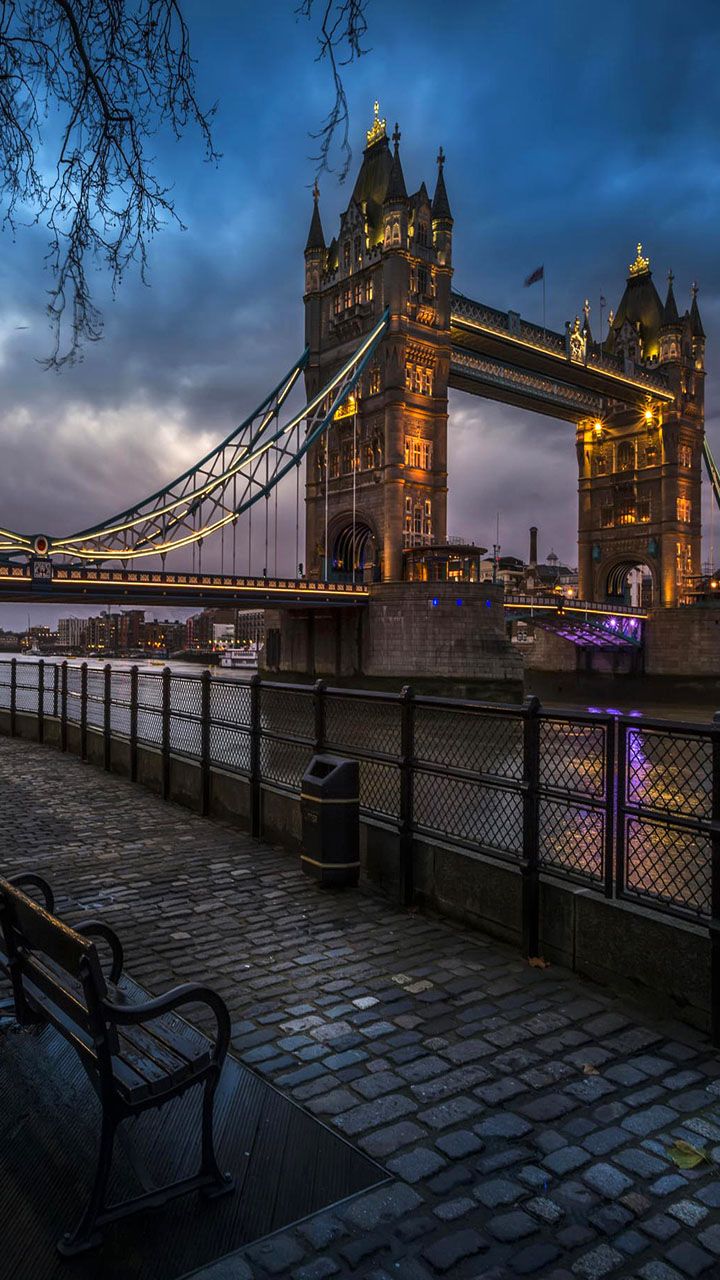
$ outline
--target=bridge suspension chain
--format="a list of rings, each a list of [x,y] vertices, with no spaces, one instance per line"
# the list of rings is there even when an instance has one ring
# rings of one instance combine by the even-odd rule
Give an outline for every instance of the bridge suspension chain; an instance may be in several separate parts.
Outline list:
[[[138,504],[101,523],[69,536],[36,538],[0,528],[0,552],[57,556],[69,561],[126,562],[158,555],[164,564],[167,553],[191,546],[201,569],[203,541],[219,532],[223,565],[225,528],[232,526],[233,564],[235,568],[237,519],[247,511],[249,519],[249,555],[252,547],[252,506],[265,500],[265,566],[268,570],[268,530],[270,497],[293,467],[299,468],[307,451],[327,431],[339,407],[353,393],[388,325],[389,309],[343,365],[303,408],[281,425],[281,410],[309,360],[308,348],[283,379],[248,418],[207,455],[180,476]],[[274,518],[277,559],[277,506]]]

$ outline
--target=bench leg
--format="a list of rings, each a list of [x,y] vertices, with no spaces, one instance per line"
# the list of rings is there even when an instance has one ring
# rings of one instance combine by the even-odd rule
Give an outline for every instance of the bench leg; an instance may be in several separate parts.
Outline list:
[[[105,1206],[105,1198],[112,1160],[114,1141],[117,1122],[116,1118],[104,1110],[103,1114],[99,1153],[95,1179],[90,1198],[82,1218],[75,1230],[64,1234],[57,1243],[58,1252],[64,1257],[71,1257],[96,1247],[101,1243],[103,1233],[95,1230],[95,1225]]]
[[[208,1078],[204,1085],[202,1109],[202,1157],[200,1174],[211,1179],[210,1185],[203,1189],[203,1194],[208,1198],[213,1199],[234,1190],[234,1181],[229,1173],[222,1174],[217,1162],[214,1145],[213,1119],[215,1094],[219,1078],[219,1073]]]

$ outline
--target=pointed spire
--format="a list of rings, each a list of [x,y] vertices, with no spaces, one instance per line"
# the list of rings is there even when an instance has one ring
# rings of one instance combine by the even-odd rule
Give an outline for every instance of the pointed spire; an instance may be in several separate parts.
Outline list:
[[[444,180],[444,169],[445,157],[442,146],[440,146],[437,159],[438,169],[438,177],[432,205],[432,220],[441,219],[452,222],[452,218]]]
[[[305,252],[312,250],[325,250],[325,243],[323,230],[319,210],[319,188],[316,180],[314,185],[313,192],[314,205]]]
[[[583,312],[583,318],[582,332],[585,338],[588,343],[592,342],[592,336],[589,319],[590,311],[590,306],[589,299],[584,299]]]
[[[667,295],[663,310],[662,321],[663,327],[679,327],[680,322],[676,302],[674,297],[673,284],[674,276],[672,270],[670,270],[667,277],[668,281],[668,288]]]
[[[690,311],[691,332],[693,337],[705,339],[705,335],[701,319],[697,302],[698,286],[696,282],[693,282],[692,289],[692,303]]]
[[[399,154],[399,144],[401,135],[397,122],[392,137],[394,145],[394,152],[385,202],[391,202],[407,199],[407,192]]]

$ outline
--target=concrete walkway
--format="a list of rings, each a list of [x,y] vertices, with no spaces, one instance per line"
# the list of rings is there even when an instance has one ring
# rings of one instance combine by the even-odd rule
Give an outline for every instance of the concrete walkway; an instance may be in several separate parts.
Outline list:
[[[202,1272],[203,1280],[348,1277],[409,1280],[541,1277],[556,1280],[597,1280],[605,1276],[665,1280],[720,1276],[720,1059],[704,1038],[682,1027],[640,1019],[625,1004],[561,970],[531,968],[508,948],[446,922],[400,911],[382,899],[355,891],[329,896],[302,877],[297,858],[153,797],[143,790],[50,749],[0,738],[1,869],[43,871],[59,892],[58,911],[70,920],[100,914],[122,935],[128,972],[156,994],[188,978],[204,978],[224,995],[234,1019],[234,1053],[299,1103],[381,1162],[397,1180],[387,1186],[316,1216]],[[669,1154],[678,1136],[708,1153],[697,1169],[679,1170]]]

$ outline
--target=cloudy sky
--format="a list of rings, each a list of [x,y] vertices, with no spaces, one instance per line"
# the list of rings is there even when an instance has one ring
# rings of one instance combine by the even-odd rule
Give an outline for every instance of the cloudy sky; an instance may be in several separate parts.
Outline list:
[[[438,144],[447,151],[446,180],[455,221],[454,286],[471,297],[540,320],[541,289],[523,290],[522,279],[541,262],[546,268],[548,325],[560,330],[589,297],[596,330],[600,293],[616,308],[638,239],[645,245],[662,296],[668,267],[675,271],[678,304],[684,306],[695,278],[708,341],[707,423],[712,446],[720,454],[720,264],[718,238],[720,81],[717,76],[720,12],[717,0],[696,0],[685,16],[674,0],[607,0],[600,10],[553,0],[462,0],[442,5],[426,0],[369,1],[368,55],[345,71],[354,155],[349,183],[321,176],[321,210],[328,239],[348,198],[376,96],[387,119],[400,122],[407,187],[434,186]],[[8,528],[57,534],[76,530],[135,501],[189,465],[252,409],[303,347],[303,251],[311,208],[312,138],[331,101],[327,70],[315,61],[314,29],[294,15],[295,1],[184,0],[198,68],[200,102],[218,101],[215,142],[224,156],[217,167],[203,164],[200,140],[190,133],[180,143],[161,137],[153,148],[161,176],[174,184],[176,205],[188,229],[167,228],[152,243],[149,289],[130,275],[113,302],[99,273],[95,293],[105,313],[105,338],[88,349],[83,363],[58,375],[43,371],[37,361],[49,352],[43,228],[4,231],[0,261],[0,519]],[[576,563],[576,468],[572,426],[453,392],[451,399],[449,532],[491,545],[499,508],[503,552],[525,554],[529,524],[539,525],[541,555],[553,548],[568,562]],[[294,509],[286,508],[280,523],[293,533],[284,572],[294,561]],[[17,625],[27,611],[0,608],[0,625]],[[706,556],[710,546],[710,507],[706,499]]]

